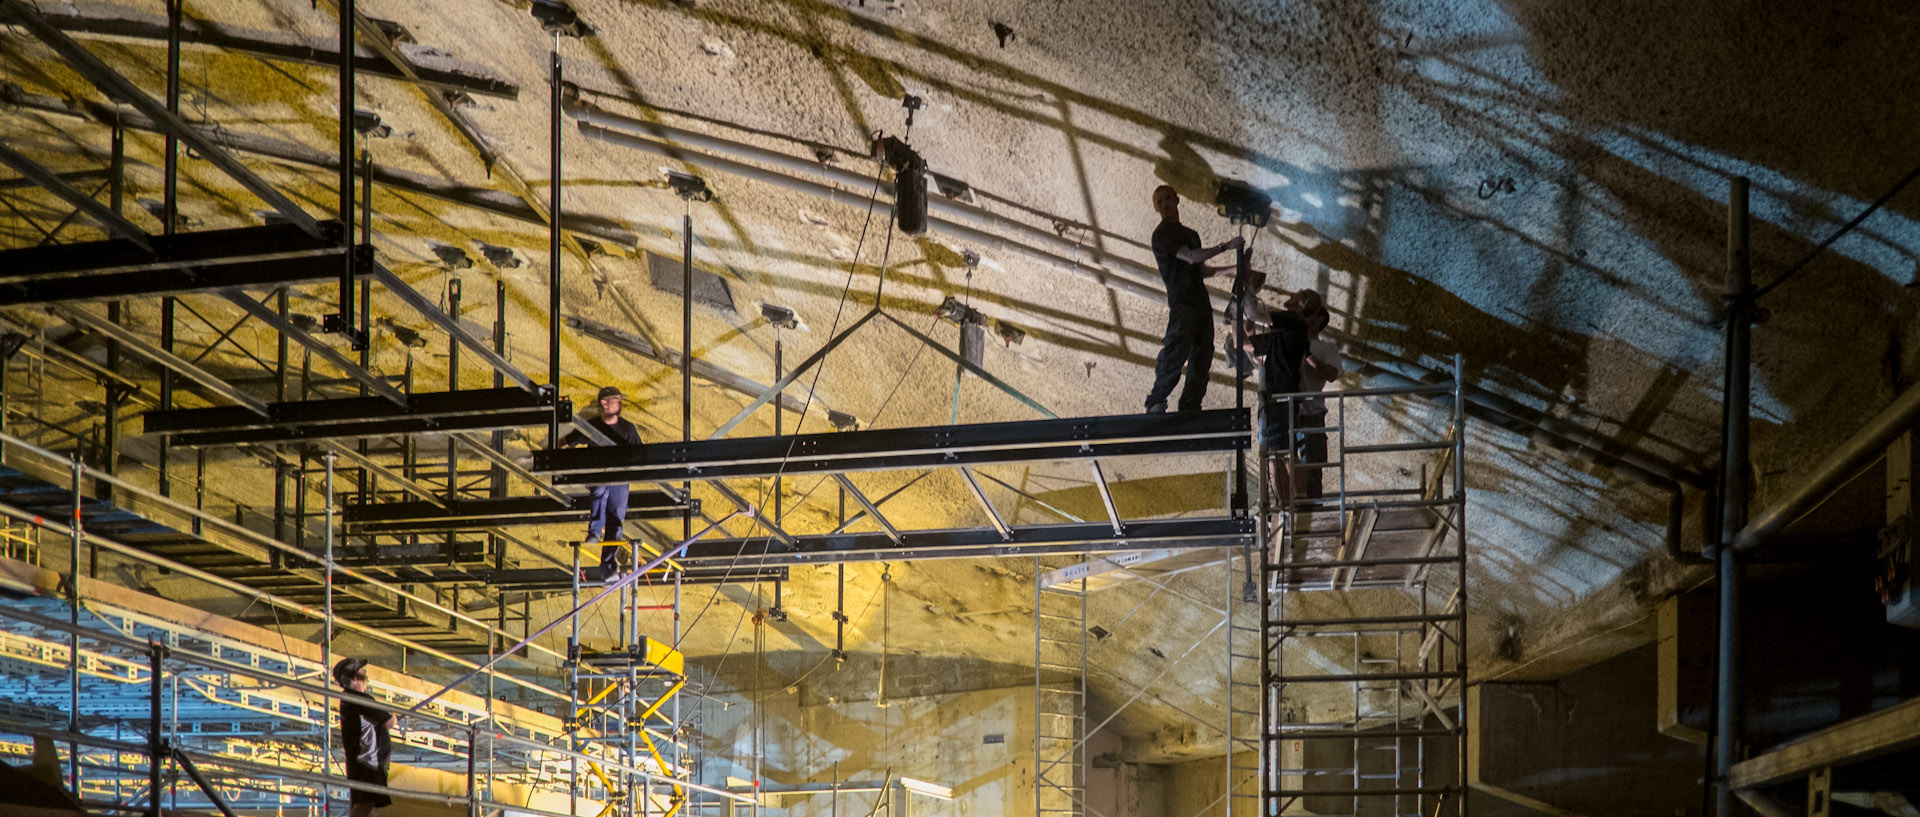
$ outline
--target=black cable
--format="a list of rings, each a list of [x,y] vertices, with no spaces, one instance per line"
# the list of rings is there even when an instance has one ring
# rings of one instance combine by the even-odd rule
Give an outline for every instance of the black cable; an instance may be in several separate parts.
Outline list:
[[[1765,295],[1805,268],[1808,264],[1822,254],[1833,244],[1853,230],[1910,184],[1920,177],[1920,167],[1916,167],[1857,216],[1821,242],[1809,253],[1786,271],[1769,283],[1753,291],[1748,300],[1755,301]]]

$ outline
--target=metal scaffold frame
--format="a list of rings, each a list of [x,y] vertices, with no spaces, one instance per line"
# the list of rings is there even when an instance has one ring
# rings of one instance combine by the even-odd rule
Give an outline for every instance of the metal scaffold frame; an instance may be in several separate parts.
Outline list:
[[[1260,814],[1335,813],[1371,817],[1466,813],[1466,642],[1465,431],[1460,360],[1456,358],[1453,383],[1424,388],[1429,396],[1449,396],[1437,433],[1423,434],[1416,421],[1407,423],[1406,439],[1380,443],[1350,440],[1356,392],[1324,392],[1334,423],[1312,427],[1311,414],[1298,410],[1308,395],[1283,395],[1279,405],[1294,413],[1297,433],[1329,435],[1328,460],[1318,467],[1338,478],[1325,481],[1324,494],[1280,503],[1277,526],[1261,551],[1262,656]],[[1344,688],[1351,697],[1343,713],[1328,707],[1329,688]],[[1451,763],[1436,753],[1436,741],[1452,744]],[[1380,474],[1416,475],[1413,485]],[[1331,756],[1344,751],[1344,766]]]
[[[327,702],[344,694],[327,686],[330,651],[305,640],[266,645],[269,633],[88,579],[81,571],[103,552],[168,570],[293,615],[285,624],[319,623],[322,633],[348,630],[457,667],[476,664],[332,614],[331,608],[286,601],[81,527],[83,485],[102,482],[117,488],[117,500],[147,503],[294,561],[306,561],[329,589],[342,580],[465,619],[465,615],[378,579],[146,491],[70,460],[74,517],[67,526],[66,572],[54,573],[34,563],[50,555],[39,549],[23,552],[36,560],[2,562],[6,589],[28,600],[0,607],[0,654],[38,670],[34,680],[7,696],[13,704],[0,713],[0,755],[31,755],[37,739],[62,744],[69,786],[91,807],[127,808],[142,796],[155,809],[163,765],[192,779],[199,794],[168,786],[172,807],[314,807],[345,792],[330,743],[338,711]],[[464,793],[389,789],[388,794],[561,817],[564,813],[523,802],[573,764],[588,762],[610,793],[652,788],[738,799],[737,795],[694,784],[670,762],[632,752],[646,736],[626,740],[626,749],[590,729],[591,743],[578,745],[579,730],[521,707],[496,702],[496,684],[510,683],[534,698],[568,697],[488,667],[475,695],[455,694],[378,669],[367,706],[408,715],[407,728],[396,737],[396,752],[417,767],[464,777]],[[34,542],[53,521],[0,502],[0,515]],[[1,432],[7,458],[58,456]],[[627,700],[618,713],[622,722],[645,722],[655,709]],[[660,645],[646,651],[652,664],[680,669],[679,653]],[[503,802],[494,790],[501,784],[514,784],[522,802]],[[505,637],[485,623],[468,618],[492,643]],[[153,779],[137,792],[126,782],[139,770]],[[128,731],[151,736],[147,745],[125,741]],[[173,610],[172,618],[148,608]]]

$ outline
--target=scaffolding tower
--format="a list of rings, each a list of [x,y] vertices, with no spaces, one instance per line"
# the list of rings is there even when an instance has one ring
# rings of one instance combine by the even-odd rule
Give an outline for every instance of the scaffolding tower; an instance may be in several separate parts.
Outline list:
[[[1035,686],[1034,777],[1036,817],[1081,817],[1086,814],[1085,795],[1086,717],[1087,579],[1058,582],[1047,580],[1054,568],[1070,567],[1079,560],[1036,557],[1034,578]]]
[[[1260,814],[1335,814],[1368,817],[1462,814],[1467,720],[1464,710],[1466,594],[1464,427],[1459,359],[1451,382],[1410,387],[1324,393],[1327,424],[1295,431],[1328,436],[1326,463],[1300,465],[1294,477],[1316,467],[1325,475],[1323,493],[1282,502],[1260,558],[1263,667]],[[1418,398],[1444,401],[1445,410],[1406,406],[1394,440],[1357,440],[1354,422],[1365,417],[1369,429],[1380,426],[1382,404]],[[1297,408],[1304,395],[1293,395],[1277,404]],[[1232,705],[1238,718],[1244,708],[1237,691]]]

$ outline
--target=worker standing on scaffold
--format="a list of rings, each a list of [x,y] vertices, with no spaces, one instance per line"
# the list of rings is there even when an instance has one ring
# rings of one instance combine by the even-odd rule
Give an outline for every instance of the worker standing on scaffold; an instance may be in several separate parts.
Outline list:
[[[583,544],[606,543],[600,551],[600,577],[602,581],[613,581],[619,572],[619,553],[624,540],[623,521],[627,513],[630,489],[627,483],[591,485],[588,527]],[[624,396],[618,387],[604,386],[598,393],[599,417],[588,420],[617,445],[643,445],[636,427],[620,416]],[[563,438],[562,447],[599,444],[578,429]]]
[[[1167,292],[1169,315],[1162,348],[1156,360],[1154,383],[1146,399],[1146,413],[1164,413],[1167,409],[1167,400],[1185,370],[1186,381],[1177,404],[1179,411],[1199,411],[1206,390],[1213,354],[1214,317],[1204,279],[1219,272],[1233,270],[1233,266],[1205,267],[1204,262],[1226,251],[1243,247],[1244,241],[1240,236],[1210,248],[1202,248],[1198,233],[1180,223],[1178,193],[1169,184],[1155,188],[1151,201],[1162,219],[1152,236],[1152,249]]]

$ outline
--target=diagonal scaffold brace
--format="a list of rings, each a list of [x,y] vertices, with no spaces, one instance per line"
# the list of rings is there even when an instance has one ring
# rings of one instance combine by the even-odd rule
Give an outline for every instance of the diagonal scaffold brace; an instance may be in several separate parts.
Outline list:
[[[545,625],[508,649],[502,651],[446,686],[423,699],[411,707],[409,711],[417,711],[496,665],[500,661],[528,647],[535,641],[602,600],[617,593],[669,560],[681,554],[686,548],[732,519],[742,516],[750,518],[756,516],[756,511],[749,507],[730,512],[657,556],[642,566],[603,588],[601,592]]]

